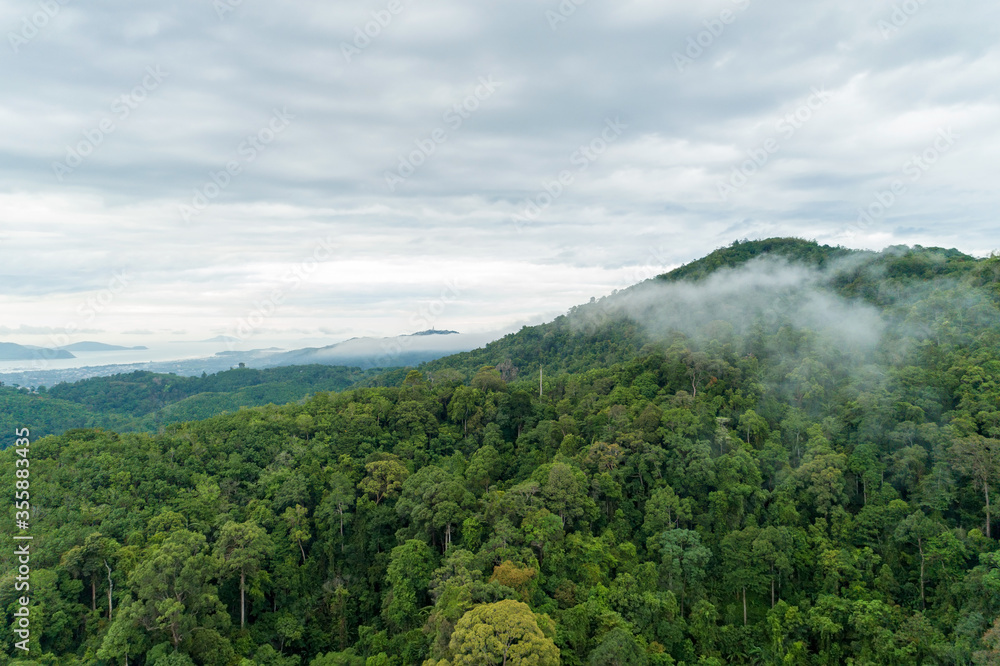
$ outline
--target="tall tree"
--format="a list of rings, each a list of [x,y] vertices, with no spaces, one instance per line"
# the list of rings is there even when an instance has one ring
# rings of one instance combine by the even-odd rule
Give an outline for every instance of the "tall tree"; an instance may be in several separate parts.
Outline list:
[[[928,541],[942,530],[940,526],[926,516],[923,511],[918,511],[906,517],[898,526],[895,531],[895,537],[899,542],[917,545],[919,560],[919,584],[921,604],[921,609],[926,608],[925,584],[926,578],[926,567],[928,559]]]
[[[651,538],[652,546],[660,550],[662,563],[661,568],[669,589],[679,592],[681,613],[683,614],[685,601],[692,589],[697,588],[707,573],[706,567],[711,558],[711,550],[704,546],[698,533],[692,530],[680,529],[671,529]]]
[[[120,613],[114,622],[134,622],[156,636],[164,636],[176,650],[200,627],[226,627],[230,623],[213,582],[219,571],[219,563],[213,556],[203,535],[180,528],[169,533],[159,545],[153,545],[129,576],[129,586],[137,598],[130,613]]]
[[[259,571],[273,547],[270,537],[263,528],[253,521],[242,523],[228,521],[221,529],[215,544],[215,553],[221,562],[225,572],[233,574],[238,573],[240,578],[240,628],[244,629],[246,616],[245,609],[245,597],[247,576],[253,576]]]
[[[965,436],[955,440],[951,449],[951,455],[957,469],[964,474],[971,477],[982,490],[985,498],[986,532],[987,537],[992,537],[991,524],[991,499],[990,495],[991,485],[995,485],[1000,479],[1000,440],[988,438],[978,435]]]

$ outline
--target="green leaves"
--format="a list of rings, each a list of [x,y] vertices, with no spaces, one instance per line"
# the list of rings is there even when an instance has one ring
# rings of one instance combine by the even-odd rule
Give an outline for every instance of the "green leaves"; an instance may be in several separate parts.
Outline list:
[[[539,625],[538,618],[527,605],[516,601],[507,600],[476,607],[468,612],[458,621],[449,645],[452,657],[449,663],[453,666],[559,666],[559,651],[551,639],[545,635]]]

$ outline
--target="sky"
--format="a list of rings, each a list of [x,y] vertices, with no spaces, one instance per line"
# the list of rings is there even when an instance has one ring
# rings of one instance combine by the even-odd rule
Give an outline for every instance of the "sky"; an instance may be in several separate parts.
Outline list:
[[[851,247],[877,249],[896,244],[954,247],[979,257],[999,249],[996,177],[1000,140],[1000,4],[980,1],[728,0],[695,3],[659,0],[369,0],[353,3],[206,0],[158,5],[120,1],[10,0],[0,4],[0,340],[45,346],[88,339],[133,344],[232,335],[252,344],[297,339],[336,341],[363,335],[394,335],[432,328],[478,333],[518,329],[691,260],[738,239],[795,236]]]

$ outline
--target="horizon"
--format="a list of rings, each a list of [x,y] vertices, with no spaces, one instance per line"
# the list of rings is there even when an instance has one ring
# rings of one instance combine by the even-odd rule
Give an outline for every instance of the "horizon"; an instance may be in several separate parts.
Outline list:
[[[309,335],[307,331],[276,332],[259,330],[252,325],[240,330],[240,322],[253,323],[250,317],[242,318],[235,327],[211,337],[200,337],[197,332],[176,331],[157,337],[155,332],[146,330],[124,332],[79,328],[74,322],[65,327],[35,327],[23,325],[17,330],[5,325],[0,326],[0,342],[51,350],[55,350],[87,342],[128,347],[145,346],[151,349],[165,345],[205,345],[215,343],[227,345],[219,351],[258,351],[273,348],[289,351],[302,348],[331,346],[357,339],[385,339],[410,336],[437,330],[432,307],[447,304],[443,296],[422,309],[421,316],[410,321],[429,322],[428,327],[417,330],[394,332],[368,331],[353,335],[333,333],[329,335],[317,334]],[[600,299],[621,290],[703,258],[712,252],[739,243],[770,238],[755,239],[741,238],[717,247],[687,261],[658,270],[637,270],[633,276],[634,282],[623,282],[608,290],[567,306],[564,310],[542,313],[529,320],[518,320],[497,328],[457,330],[461,325],[442,325],[441,332],[448,331],[470,337],[492,336],[494,340],[525,327],[544,324],[593,298]],[[894,246],[927,247],[957,251],[978,259],[993,255],[997,250],[970,252],[958,247],[924,246],[919,244],[899,243],[880,248],[855,248],[840,244],[835,246],[855,251],[881,252]],[[93,309],[100,306],[99,298],[88,301],[87,307]],[[177,356],[178,359],[202,358],[198,354]],[[822,245],[818,240],[789,236]],[[158,354],[159,361],[176,358]],[[84,356],[101,352],[74,352]],[[263,309],[257,307],[256,312],[263,313]],[[245,329],[250,333],[241,337]],[[186,335],[190,339],[177,339]],[[118,350],[123,353],[134,350]],[[0,369],[0,373],[12,371]]]

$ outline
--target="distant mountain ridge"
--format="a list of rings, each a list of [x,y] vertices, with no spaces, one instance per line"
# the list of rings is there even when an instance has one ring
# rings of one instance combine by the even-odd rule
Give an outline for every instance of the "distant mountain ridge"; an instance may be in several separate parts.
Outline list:
[[[114,351],[134,351],[147,350],[149,347],[141,346],[130,347],[103,343],[91,341],[82,341],[72,344],[63,346],[58,349],[68,350],[66,351],[89,352]]]
[[[6,342],[0,342],[0,360],[23,360],[46,359],[71,359],[76,357],[71,352],[64,349],[52,349]]]
[[[462,334],[456,331],[431,329],[410,334],[381,338],[357,337],[327,346],[299,349],[272,356],[263,362],[265,367],[311,364],[340,365],[355,366],[364,368],[412,366],[456,353],[478,348],[496,338],[494,334]]]

